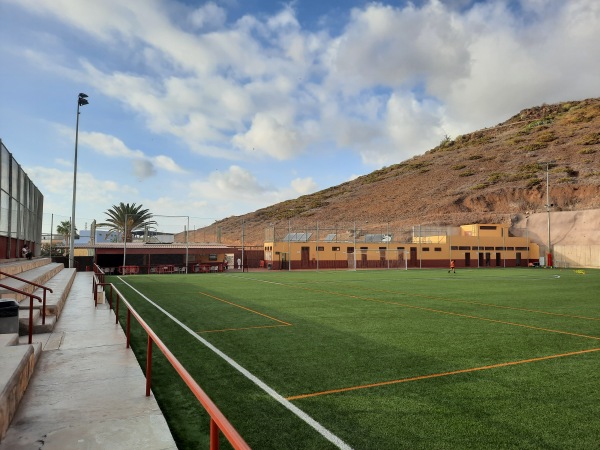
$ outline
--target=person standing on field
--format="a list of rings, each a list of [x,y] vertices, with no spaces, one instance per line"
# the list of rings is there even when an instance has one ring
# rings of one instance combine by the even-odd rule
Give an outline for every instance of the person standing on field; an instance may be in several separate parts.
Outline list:
[[[449,268],[448,273],[452,272],[455,273],[455,262],[456,261],[452,260],[450,262],[450,270]]]

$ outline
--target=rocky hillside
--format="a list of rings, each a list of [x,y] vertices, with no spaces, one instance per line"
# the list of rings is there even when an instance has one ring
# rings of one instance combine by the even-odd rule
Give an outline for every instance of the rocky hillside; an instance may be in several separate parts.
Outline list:
[[[499,125],[452,138],[448,137],[436,147],[421,155],[325,190],[270,206],[242,216],[232,217],[219,221],[222,243],[240,244],[242,218],[245,225],[245,245],[262,244],[265,229],[274,223],[292,221],[294,225],[351,221],[360,218],[368,218],[369,223],[403,227],[417,224],[454,225],[477,222],[510,223],[519,215],[527,215],[546,211],[546,169],[550,180],[550,198],[554,211],[576,211],[600,208],[600,98],[534,107],[524,110]],[[198,230],[199,238],[204,230]]]

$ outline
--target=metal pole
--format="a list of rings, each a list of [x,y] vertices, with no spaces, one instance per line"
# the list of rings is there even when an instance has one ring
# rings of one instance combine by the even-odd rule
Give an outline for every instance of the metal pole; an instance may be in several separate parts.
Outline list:
[[[185,233],[185,273],[189,272],[188,271],[188,265],[190,262],[190,216],[187,216],[187,230]]]
[[[357,251],[356,246],[356,221],[354,221],[354,247],[353,251],[354,267],[354,271],[358,270],[357,269],[357,265],[356,252]]]
[[[319,239],[319,225],[317,220],[316,227],[316,269],[318,272],[319,268],[319,245],[318,247]]]
[[[74,248],[75,226],[76,195],[77,162],[78,156],[78,132],[80,109],[80,101],[78,96],[77,108],[76,123],[76,136],[75,140],[74,161],[73,187],[72,190],[72,210],[70,228],[70,235],[69,258],[69,268],[74,268]]]
[[[422,269],[422,233],[421,224],[419,224],[419,268]]]
[[[547,267],[549,262],[548,260],[551,254],[551,234],[550,211],[551,206],[549,198],[549,162],[546,162],[546,198],[547,220],[547,238],[548,246],[546,258],[546,265]]]
[[[124,247],[123,258],[123,267],[127,266],[126,265],[126,245],[127,225],[127,220],[128,214],[126,214],[125,217],[124,229],[123,236]]]
[[[51,223],[50,240],[50,249],[49,253],[51,258],[52,258],[52,250],[53,232],[53,214],[51,214]]]
[[[387,240],[386,249],[386,255],[387,265],[388,271],[390,267],[389,256],[389,245],[391,238],[390,239],[389,228],[389,222],[387,222],[386,225],[386,242]]]
[[[244,253],[244,219],[242,219],[242,254],[242,271],[243,273],[243,269]]]
[[[288,272],[292,271],[291,270],[291,264],[292,260],[291,253],[291,243],[290,245],[291,237],[291,219],[288,219],[288,266]]]

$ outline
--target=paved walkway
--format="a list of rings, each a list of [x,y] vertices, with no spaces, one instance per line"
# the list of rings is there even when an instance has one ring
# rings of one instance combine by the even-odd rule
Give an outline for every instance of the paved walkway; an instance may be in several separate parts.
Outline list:
[[[115,314],[105,305],[94,307],[91,272],[81,272],[77,275],[63,311],[52,333],[43,335],[34,335],[34,341],[41,342],[43,350],[30,383],[5,438],[0,442],[0,450],[52,450],[139,449],[152,450],[177,449],[164,418],[153,396],[145,397],[145,377],[131,349],[126,349],[126,339],[121,327],[115,324]]]

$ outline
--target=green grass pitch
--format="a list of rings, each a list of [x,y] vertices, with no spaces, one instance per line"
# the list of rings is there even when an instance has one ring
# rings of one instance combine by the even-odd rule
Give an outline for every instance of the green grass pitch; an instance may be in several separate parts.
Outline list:
[[[109,278],[142,315],[251,446],[256,449],[327,449],[336,447],[362,449],[598,449],[600,436],[600,270],[516,269],[463,269],[452,275],[445,270],[320,271],[260,272],[229,274],[127,276]],[[208,420],[200,405],[159,352],[153,352],[153,390],[165,414],[180,449],[208,448]],[[132,344],[141,365],[145,367],[146,333],[132,320]],[[257,378],[272,391],[260,387],[247,374]],[[241,371],[223,358],[223,354],[245,370]],[[319,432],[305,417],[322,427]],[[223,352],[216,354],[206,343]]]

